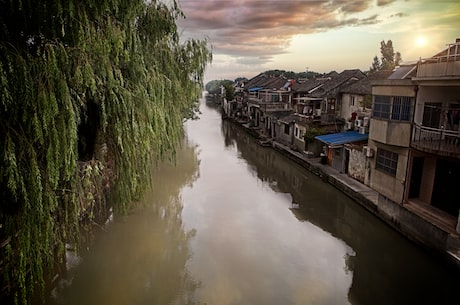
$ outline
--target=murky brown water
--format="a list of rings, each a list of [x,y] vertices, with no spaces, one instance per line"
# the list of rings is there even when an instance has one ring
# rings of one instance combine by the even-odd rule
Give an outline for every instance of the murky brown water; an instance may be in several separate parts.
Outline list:
[[[98,235],[95,246],[84,256],[69,278],[69,286],[53,297],[48,303],[98,305],[197,304],[201,305],[364,304],[455,304],[457,290],[460,285],[459,270],[414,246],[334,188],[274,151],[257,145],[241,128],[222,121],[217,110],[203,102],[201,119],[187,123],[187,145],[180,151],[177,167],[165,165],[153,174],[154,189],[147,193],[144,200],[146,207],[136,209],[129,215],[115,220],[105,233]]]

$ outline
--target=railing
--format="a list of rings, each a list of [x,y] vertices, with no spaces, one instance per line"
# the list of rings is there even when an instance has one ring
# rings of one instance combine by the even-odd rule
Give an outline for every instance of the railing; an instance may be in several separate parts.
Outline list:
[[[460,43],[457,43],[448,45],[447,54],[422,60],[418,63],[417,74],[417,78],[438,77],[450,77],[454,76],[458,77],[460,74]]]
[[[263,111],[274,111],[291,110],[291,108],[289,104],[280,102],[269,102],[267,103],[260,103],[260,109]]]
[[[441,129],[426,127],[415,123],[412,144],[411,146],[417,149],[429,152],[443,155],[456,157],[460,157],[460,132],[458,131]]]
[[[321,123],[326,124],[331,123],[335,123],[336,121],[336,116],[335,114],[327,113],[321,113]]]
[[[296,122],[299,122],[307,124],[311,124],[311,123],[320,121],[321,116],[311,115],[307,115],[298,113],[294,113],[294,114],[296,117]]]

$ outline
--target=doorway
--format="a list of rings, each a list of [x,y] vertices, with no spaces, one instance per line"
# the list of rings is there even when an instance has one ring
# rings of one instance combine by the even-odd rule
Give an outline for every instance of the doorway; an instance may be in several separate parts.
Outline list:
[[[412,161],[412,166],[410,183],[409,190],[409,199],[414,198],[419,198],[422,179],[423,170],[424,162],[424,158],[422,157],[414,157]]]

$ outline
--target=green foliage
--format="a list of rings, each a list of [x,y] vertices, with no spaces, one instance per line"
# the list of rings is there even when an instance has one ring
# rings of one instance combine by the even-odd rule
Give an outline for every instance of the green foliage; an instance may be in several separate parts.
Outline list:
[[[396,52],[394,58],[394,62],[396,67],[397,66],[401,63],[402,59],[401,53],[400,52]]]
[[[264,72],[267,75],[279,76],[283,76],[287,79],[294,79],[296,80],[302,78],[306,78],[310,79],[321,76],[321,73],[318,73],[313,71],[299,72],[297,73],[292,71],[288,71],[275,69],[276,70],[268,70]]]
[[[212,94],[221,94],[221,87],[227,85],[232,85],[233,83],[233,81],[229,80],[213,80],[209,82],[205,85],[206,92],[207,91]]]
[[[393,47],[392,40],[388,40],[386,43],[383,39],[380,44],[381,61],[376,55],[373,59],[373,61],[369,71],[371,73],[381,70],[391,70],[395,68],[395,66],[399,65],[402,60],[401,53],[399,52],[395,52]]]
[[[381,41],[381,45],[380,49],[382,57],[381,58],[381,69],[387,70],[388,69],[393,69],[395,65],[394,61],[395,53],[393,47],[392,41],[388,40],[387,42],[383,41]]]
[[[373,61],[369,71],[370,72],[372,73],[380,70],[381,66],[381,64],[379,59],[376,54],[373,59]]]
[[[109,199],[117,211],[126,211],[129,202],[139,197],[148,182],[150,164],[164,159],[174,160],[174,152],[182,137],[184,120],[195,116],[206,64],[211,60],[211,54],[206,41],[194,40],[180,42],[175,21],[183,15],[175,2],[128,0],[76,1],[39,1],[10,1],[3,3],[0,13],[0,113],[2,120],[0,124],[0,158],[2,162],[0,169],[0,244],[6,244],[0,251],[5,272],[3,283],[18,304],[27,304],[37,286],[43,294],[46,274],[50,271],[56,257],[62,257],[64,242],[74,243],[77,239],[79,217],[92,217],[92,211],[105,202],[107,194],[112,194]]]
[[[315,137],[326,133],[325,132],[323,129],[314,127],[311,127],[307,129],[304,136],[304,140],[307,142],[313,142],[315,138]]]
[[[365,108],[371,109],[372,107],[372,95],[365,95],[361,103],[361,105]]]
[[[225,93],[225,97],[227,100],[228,101],[232,101],[234,99],[235,95],[235,89],[232,84],[224,84]]]

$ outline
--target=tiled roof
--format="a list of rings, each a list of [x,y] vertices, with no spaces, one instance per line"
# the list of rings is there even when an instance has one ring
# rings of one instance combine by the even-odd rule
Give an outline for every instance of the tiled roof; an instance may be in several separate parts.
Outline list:
[[[286,83],[288,80],[283,76],[273,76],[267,75],[264,73],[262,73],[251,79],[246,83],[245,88],[249,89],[255,87],[259,87],[265,89],[278,89],[283,88],[283,87]]]
[[[329,80],[326,79],[310,79],[304,82],[300,83],[298,83],[296,82],[293,87],[293,90],[297,92],[308,92],[313,89],[323,84]]]
[[[365,77],[365,74],[358,69],[353,70],[345,70],[335,77],[332,77],[330,81],[325,82],[321,88],[312,92],[311,96],[313,97],[336,96],[342,86],[349,84]]]
[[[376,72],[375,72],[368,75],[364,78],[357,81],[348,86],[344,86],[340,91],[342,93],[349,93],[363,95],[368,95],[372,94],[372,88],[371,81],[383,79],[387,79],[393,72],[392,70],[381,70]]]

